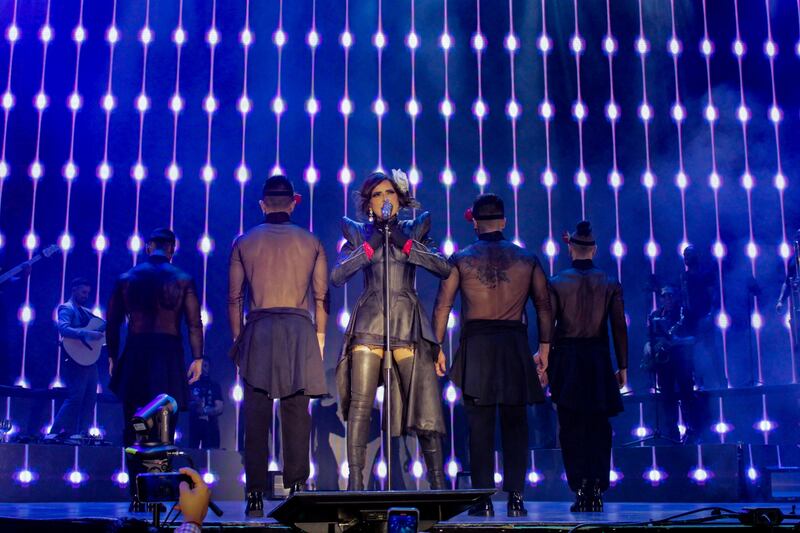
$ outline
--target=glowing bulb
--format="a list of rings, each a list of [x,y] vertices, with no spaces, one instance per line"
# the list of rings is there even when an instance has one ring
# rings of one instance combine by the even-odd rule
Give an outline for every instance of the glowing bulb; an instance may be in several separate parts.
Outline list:
[[[340,39],[340,44],[345,48],[349,48],[352,46],[353,42],[353,36],[351,32],[347,31],[346,31],[341,34]]]
[[[121,471],[122,472],[118,472],[114,477],[114,479],[118,485],[127,485],[129,482],[129,475],[127,472]]]
[[[213,250],[213,242],[209,235],[205,234],[200,238],[198,245],[199,250],[204,254],[207,255]]]
[[[685,109],[680,103],[676,103],[672,108],[671,112],[673,119],[677,122],[682,122],[685,118],[686,114]]]
[[[713,431],[719,434],[725,434],[731,431],[732,427],[724,421],[720,421],[715,424],[713,428]]]
[[[549,101],[545,100],[540,106],[539,111],[540,115],[546,120],[550,120],[554,114],[554,109],[552,105]]]
[[[318,182],[319,176],[317,169],[310,165],[305,171],[304,176],[305,181],[310,184],[314,184]]]
[[[313,29],[308,33],[306,41],[309,47],[315,48],[319,45],[320,41],[319,33]]]
[[[83,482],[85,478],[83,474],[80,471],[74,470],[73,471],[69,473],[68,478],[69,482],[75,485],[77,485]]]
[[[542,34],[537,41],[537,45],[539,49],[543,54],[547,54],[552,48],[552,42],[550,38],[549,38],[547,34]]]
[[[548,239],[545,244],[544,248],[545,254],[549,257],[554,257],[557,253],[557,249],[556,245],[554,241],[550,239]]]
[[[611,484],[615,484],[621,480],[621,474],[618,472],[612,469],[610,469],[609,474],[609,480]]]
[[[409,171],[408,175],[411,185],[416,186],[421,182],[421,175],[417,167],[412,167]]]
[[[141,163],[137,163],[133,168],[133,178],[137,181],[142,181],[146,176],[146,172],[145,168]]]
[[[93,241],[93,246],[95,250],[102,253],[107,249],[108,243],[107,238],[102,234],[97,234]]]
[[[486,45],[486,40],[484,36],[480,33],[476,33],[472,39],[472,47],[477,51],[481,51],[485,49]]]
[[[414,32],[407,34],[406,43],[409,49],[414,50],[418,48],[419,44],[419,35]]]
[[[82,100],[81,96],[77,93],[72,92],[68,99],[68,107],[73,111],[78,111],[82,104]]]
[[[515,52],[519,47],[519,42],[517,37],[513,34],[508,34],[505,40],[505,45],[506,49],[510,52]]]
[[[512,119],[517,119],[521,112],[520,106],[516,100],[510,100],[507,105],[506,110],[507,115]]]
[[[655,177],[653,173],[648,169],[642,176],[642,183],[646,188],[651,189],[655,186]]]
[[[533,485],[535,485],[539,483],[542,479],[541,474],[535,471],[531,471],[530,473],[529,471],[527,478],[529,483]]]
[[[7,91],[3,94],[2,99],[2,105],[4,109],[8,110],[12,108],[14,104],[15,100],[13,94]]]
[[[48,25],[46,25],[41,28],[39,36],[43,43],[49,43],[53,38],[53,28]]]
[[[646,472],[646,477],[650,482],[655,483],[659,482],[664,478],[661,472],[655,468],[653,468]]]
[[[73,180],[77,175],[77,168],[74,162],[70,161],[63,167],[62,173],[65,179],[69,180]]]
[[[682,50],[682,46],[680,41],[674,37],[669,41],[668,48],[670,53],[674,56],[676,56],[680,54]]]
[[[12,43],[17,41],[20,37],[20,33],[19,29],[16,25],[12,25],[8,27],[6,34],[8,41]]]
[[[609,120],[614,121],[618,120],[620,114],[619,110],[619,106],[614,102],[609,102],[606,108],[606,114]]]
[[[766,433],[772,431],[776,426],[775,424],[767,419],[762,419],[755,426],[758,430]]]
[[[774,123],[779,123],[782,119],[782,111],[776,106],[774,105],[769,108],[769,116],[770,120]]]
[[[382,479],[386,478],[387,474],[387,466],[385,461],[381,459],[377,466],[377,473],[378,477]]]
[[[721,186],[721,178],[718,173],[714,172],[712,172],[709,177],[709,184],[712,189],[719,189]]]
[[[610,55],[614,54],[617,50],[617,43],[615,39],[609,34],[603,41],[603,47],[606,54]]]
[[[23,304],[20,308],[18,314],[18,318],[20,322],[24,324],[28,324],[32,322],[35,315],[33,310],[29,304]]]
[[[612,253],[615,257],[620,258],[625,255],[625,246],[621,241],[617,240],[612,244]]]
[[[652,109],[650,105],[644,102],[639,109],[639,115],[642,120],[646,122],[652,119]]]
[[[486,116],[487,112],[487,108],[485,102],[480,99],[475,101],[473,108],[473,114],[480,119],[482,119]]]
[[[476,184],[482,187],[488,183],[488,175],[485,170],[485,169],[481,167],[476,171],[474,179]]]
[[[237,384],[235,385],[234,385],[231,391],[231,396],[233,400],[237,403],[240,403],[243,399],[243,389],[241,385]]]
[[[170,100],[170,109],[175,113],[180,113],[184,106],[184,102],[179,94],[174,94]]]
[[[784,190],[787,186],[787,181],[784,175],[780,173],[779,173],[775,175],[774,180],[774,186],[779,190]]]
[[[250,172],[248,168],[243,163],[239,165],[236,171],[236,178],[241,184],[245,183],[249,180],[250,176]]]
[[[712,247],[712,252],[715,257],[720,260],[724,258],[726,252],[725,247],[722,242],[716,241]]]
[[[140,33],[140,41],[146,46],[152,42],[153,38],[153,32],[149,27],[145,27]]]
[[[738,40],[734,41],[733,48],[734,54],[738,57],[742,57],[745,53],[745,47],[744,43],[740,40],[736,39]]]
[[[312,116],[316,115],[319,111],[319,102],[315,97],[310,97],[306,102],[305,108],[307,113]]]
[[[453,185],[455,181],[455,177],[451,169],[448,167],[443,170],[440,176],[440,179],[443,184],[448,187]]]
[[[111,178],[111,169],[110,165],[106,162],[102,162],[98,167],[97,171],[97,175],[101,180],[106,181]]]
[[[209,94],[203,101],[203,107],[209,115],[217,110],[217,106],[218,104],[216,99],[213,94]]]
[[[623,182],[622,175],[616,170],[612,170],[609,175],[608,182],[612,188],[617,189],[622,186]]]
[[[729,317],[725,311],[721,311],[717,316],[716,321],[718,327],[722,330],[726,330],[730,325],[730,321]]]
[[[253,35],[251,31],[247,27],[240,33],[240,41],[243,46],[247,47],[251,45],[253,41]]]
[[[452,46],[452,39],[451,35],[445,33],[441,35],[440,40],[440,46],[445,50],[449,50]]]
[[[552,170],[548,168],[543,172],[542,177],[542,183],[548,188],[554,187],[556,179],[555,175]]]
[[[136,107],[140,113],[146,112],[149,108],[150,103],[149,99],[146,94],[140,94],[136,100]]]
[[[119,41],[119,31],[114,25],[108,28],[106,35],[106,41],[113,45]]]
[[[102,105],[103,109],[107,112],[111,112],[115,108],[116,104],[116,98],[111,94],[109,93],[103,96]]]
[[[779,254],[784,260],[789,259],[790,255],[792,254],[791,249],[788,243],[784,241],[779,246]]]
[[[283,30],[279,28],[273,35],[273,41],[275,45],[279,48],[283,47],[287,43],[287,38],[286,34]]]
[[[32,482],[34,478],[33,474],[29,469],[25,469],[18,472],[16,477],[19,482],[23,484],[28,484]]]
[[[701,41],[701,46],[700,46],[702,54],[706,56],[710,56],[713,52],[713,45],[709,39],[705,38]]]
[[[42,111],[48,106],[49,100],[46,94],[40,92],[35,96],[34,103],[35,107],[40,111]]]
[[[455,388],[452,383],[448,385],[445,391],[445,398],[451,405],[455,403],[457,399],[457,392]]]
[[[131,252],[136,253],[140,252],[142,248],[142,238],[137,234],[133,234],[129,239],[128,243],[128,247]]]
[[[268,471],[278,471],[279,469],[279,467],[276,461],[274,460],[270,460],[268,467]]]
[[[640,55],[644,55],[648,53],[650,46],[648,41],[643,37],[639,37],[636,42],[636,50]]]
[[[711,104],[710,104],[705,107],[704,116],[708,122],[715,122],[718,118],[718,112],[716,108]]]
[[[455,459],[452,459],[448,462],[447,467],[447,472],[449,477],[451,478],[455,478],[458,474],[459,470],[459,466]]]
[[[692,472],[692,478],[699,483],[703,483],[709,479],[709,474],[706,470],[701,467],[699,467]]]
[[[285,110],[285,102],[280,96],[276,96],[272,102],[272,110],[275,115],[281,115]]]
[[[205,472],[202,477],[203,481],[208,485],[213,485],[216,480],[216,478],[213,473],[209,472]]]
[[[339,109],[342,114],[346,116],[352,114],[353,108],[352,102],[349,98],[345,98],[340,101]]]
[[[659,249],[658,244],[651,240],[646,245],[646,255],[652,259],[655,259],[659,254]]]
[[[340,313],[338,317],[338,324],[341,329],[345,331],[350,321],[350,314],[347,309],[343,309]]]
[[[588,186],[589,182],[589,178],[587,173],[582,168],[576,173],[575,182],[580,188],[584,188]]]
[[[573,107],[573,113],[574,117],[580,121],[585,119],[587,112],[585,104],[581,101],[577,101]]]
[[[220,36],[218,30],[213,26],[208,32],[206,36],[206,40],[208,44],[212,46],[216,46],[220,40]]]
[[[348,167],[344,167],[339,171],[338,178],[341,183],[346,185],[352,182],[353,178],[352,172]]]
[[[67,233],[63,233],[59,239],[59,246],[63,252],[68,252],[73,246],[73,240],[71,236]]]
[[[383,49],[386,45],[386,38],[385,34],[380,31],[373,35],[373,45],[379,49]]]
[[[751,481],[755,481],[758,477],[759,475],[757,470],[752,466],[750,466],[747,471],[747,475],[748,477]]]
[[[183,45],[186,41],[186,32],[182,27],[178,27],[173,34],[173,41],[179,46]]]
[[[412,468],[412,474],[416,479],[420,479],[422,477],[423,473],[423,468],[421,463],[417,460],[416,459],[413,463]]]
[[[211,165],[207,164],[203,166],[201,172],[201,176],[204,182],[209,183],[213,181],[216,175],[215,169]]]
[[[441,101],[440,108],[440,112],[444,117],[448,118],[452,116],[454,112],[453,106],[452,102],[448,99]]]
[[[770,58],[774,58],[777,54],[778,50],[777,45],[774,41],[768,40],[764,46],[764,51],[766,55]]]
[[[576,35],[572,37],[570,42],[570,46],[574,54],[581,54],[584,48],[584,43],[580,36]]]
[[[503,479],[502,473],[496,472],[494,474],[494,482],[496,485],[502,483]]]
[[[448,257],[452,255],[455,251],[455,246],[452,240],[448,238],[444,242],[442,248],[444,255]]]
[[[386,112],[386,102],[381,98],[379,98],[374,101],[373,106],[373,112],[379,117],[383,116]]]

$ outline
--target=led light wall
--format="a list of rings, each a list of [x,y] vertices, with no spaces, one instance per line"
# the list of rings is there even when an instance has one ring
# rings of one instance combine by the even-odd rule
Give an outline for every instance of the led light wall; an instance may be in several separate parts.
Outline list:
[[[647,315],[656,303],[652,283],[677,283],[683,267],[680,253],[691,243],[704,255],[714,296],[712,368],[723,388],[796,383],[798,373],[786,315],[776,314],[775,303],[800,217],[797,189],[800,116],[800,6],[796,2],[723,0],[488,1],[418,0],[229,0],[176,1],[154,0],[10,0],[0,5],[0,76],[5,76],[0,144],[0,269],[37,256],[47,245],[57,244],[57,254],[36,264],[28,277],[2,285],[1,381],[41,390],[62,385],[53,310],[68,296],[69,279],[80,276],[95,280],[94,310],[102,315],[116,276],[143,260],[143,240],[154,227],[174,227],[180,242],[175,262],[195,276],[201,289],[207,354],[235,409],[228,409],[223,422],[236,431],[242,386],[226,353],[230,343],[226,314],[227,256],[231,240],[261,220],[257,202],[262,180],[273,173],[288,173],[304,197],[293,219],[321,236],[332,261],[341,245],[339,217],[356,216],[352,195],[369,171],[403,168],[433,223],[432,236],[446,255],[467,246],[475,236],[461,214],[479,192],[494,192],[506,198],[509,238],[537,253],[551,274],[570,265],[559,236],[583,217],[592,220],[600,246],[596,263],[623,281],[631,333],[631,389],[647,391],[650,377],[638,371]],[[334,294],[325,365],[333,370],[343,329],[362,286],[358,280]],[[443,383],[443,399],[454,428],[447,470],[453,480],[463,462],[458,391]],[[430,311],[438,281],[421,271],[417,286]],[[458,343],[458,307],[449,324],[448,357]],[[762,420],[749,429],[760,437],[771,431],[765,395]],[[729,430],[722,399],[714,423],[722,441]],[[424,471],[413,448],[412,475],[420,480]],[[703,457],[698,455],[696,479],[703,478]],[[6,415],[13,420],[15,399],[8,399]]]

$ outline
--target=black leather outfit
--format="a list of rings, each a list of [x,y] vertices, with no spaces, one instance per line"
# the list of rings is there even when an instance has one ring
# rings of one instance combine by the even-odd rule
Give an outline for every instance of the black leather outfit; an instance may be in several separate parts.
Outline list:
[[[392,379],[392,435],[413,434],[418,436],[428,471],[428,479],[433,489],[444,488],[442,437],[446,432],[442,410],[440,390],[434,367],[439,347],[429,320],[421,305],[414,286],[417,265],[442,278],[447,278],[451,267],[428,237],[430,218],[427,212],[413,220],[390,220],[389,230],[391,234],[389,275],[391,291],[390,335],[392,348],[412,348],[414,356],[400,361],[394,366],[398,379]],[[384,345],[384,255],[386,251],[379,227],[343,218],[342,229],[346,240],[331,276],[334,286],[342,286],[359,271],[364,271],[364,289],[351,315],[337,369],[337,381],[343,418],[348,422],[347,449],[350,475],[347,489],[360,491],[363,487],[363,470],[373,402],[381,377],[381,359],[373,353],[364,351],[350,353],[355,345],[380,346]]]

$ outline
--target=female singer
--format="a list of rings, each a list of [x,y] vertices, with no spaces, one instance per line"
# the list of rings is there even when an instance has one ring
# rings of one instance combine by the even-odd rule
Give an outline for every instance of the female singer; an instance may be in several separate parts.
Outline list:
[[[443,376],[446,370],[444,357],[439,357],[439,345],[415,289],[416,266],[420,266],[442,279],[449,275],[450,266],[429,237],[430,215],[426,211],[413,220],[399,220],[399,210],[406,208],[419,209],[419,203],[410,195],[407,176],[401,171],[393,170],[391,178],[382,172],[370,173],[357,194],[358,211],[368,221],[362,224],[344,216],[342,226],[345,242],[331,276],[334,286],[342,286],[359,271],[363,271],[364,289],[353,310],[345,335],[342,352],[337,367],[337,382],[343,417],[347,422],[347,456],[349,467],[348,490],[364,490],[363,473],[372,407],[381,376],[385,342],[384,321],[384,254],[389,253],[389,276],[391,293],[390,326],[391,354],[398,379],[392,379],[392,411],[391,435],[413,434],[418,437],[428,471],[428,480],[432,489],[444,489],[442,437],[445,433],[440,391],[436,375]],[[384,247],[385,231],[389,236],[389,250]]]

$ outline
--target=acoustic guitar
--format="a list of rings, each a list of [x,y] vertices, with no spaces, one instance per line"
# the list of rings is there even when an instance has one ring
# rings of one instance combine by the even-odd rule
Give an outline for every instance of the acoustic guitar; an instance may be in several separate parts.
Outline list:
[[[105,333],[103,336],[95,340],[66,337],[62,339],[62,346],[66,354],[76,363],[83,366],[89,366],[97,362],[100,356],[101,350],[105,343]],[[81,330],[96,331],[101,331],[105,326],[105,321],[94,315],[88,324]]]

